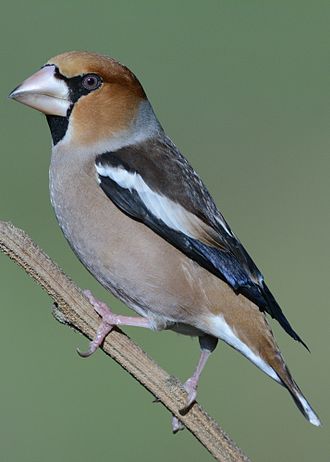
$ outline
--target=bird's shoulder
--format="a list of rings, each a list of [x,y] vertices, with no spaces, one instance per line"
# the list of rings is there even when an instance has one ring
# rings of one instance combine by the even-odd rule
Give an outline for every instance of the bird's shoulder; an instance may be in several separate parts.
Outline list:
[[[132,174],[139,175],[148,187],[154,192],[181,206],[188,212],[215,228],[221,223],[231,233],[230,229],[216,205],[206,186],[188,161],[169,138],[165,136],[149,138],[141,143],[126,146],[113,152],[104,153],[96,157],[96,166],[109,169],[113,168],[122,169]]]

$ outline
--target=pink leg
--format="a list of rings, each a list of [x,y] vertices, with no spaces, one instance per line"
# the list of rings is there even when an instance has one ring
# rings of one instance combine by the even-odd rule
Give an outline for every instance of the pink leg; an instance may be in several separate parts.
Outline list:
[[[203,370],[210,355],[216,347],[218,340],[219,339],[206,335],[199,338],[201,348],[201,352],[199,360],[196,368],[193,374],[183,385],[188,395],[187,400],[185,407],[181,411],[182,413],[186,413],[196,399],[197,395],[197,389],[200,377]],[[174,433],[184,428],[183,424],[179,420],[177,417],[173,416],[172,423],[172,429]]]
[[[100,316],[102,319],[101,323],[97,330],[96,336],[90,343],[88,350],[85,352],[81,352],[79,349],[77,350],[80,356],[84,357],[88,357],[94,353],[97,349],[103,342],[106,336],[110,333],[114,326],[119,325],[135,326],[138,327],[152,328],[149,320],[145,318],[141,317],[132,317],[117,315],[111,312],[108,306],[104,303],[96,299],[88,289],[82,292],[93,306],[95,310]]]

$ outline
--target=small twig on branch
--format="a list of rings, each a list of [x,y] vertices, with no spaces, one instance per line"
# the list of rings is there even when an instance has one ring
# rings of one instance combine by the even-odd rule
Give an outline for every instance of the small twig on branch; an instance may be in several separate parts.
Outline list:
[[[171,376],[157,365],[147,354],[117,327],[107,337],[102,348],[105,353],[111,357],[157,398],[170,412],[181,420],[186,427],[217,460],[223,462],[248,462],[249,460],[231,439],[207,413],[196,403],[192,407],[184,416],[178,411],[185,405],[186,393],[182,385],[177,378]],[[99,320],[94,310],[86,298],[82,295],[81,291],[47,255],[35,244],[26,233],[7,222],[0,221],[0,249],[18,264],[44,288],[53,299],[56,305],[55,315],[58,320],[70,325],[90,339],[95,335]]]

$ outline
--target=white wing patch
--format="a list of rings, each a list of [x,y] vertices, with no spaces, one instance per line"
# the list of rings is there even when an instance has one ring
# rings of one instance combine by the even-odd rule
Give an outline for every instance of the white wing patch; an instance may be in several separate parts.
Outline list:
[[[130,172],[121,167],[114,167],[107,165],[96,164],[97,173],[102,176],[108,177],[117,183],[121,187],[127,189],[136,191],[144,204],[151,213],[157,218],[165,223],[169,227],[186,235],[195,239],[200,239],[201,237],[197,230],[202,231],[207,226],[197,217],[188,211],[182,206],[163,195],[156,193],[147,185],[139,174],[134,172]]]

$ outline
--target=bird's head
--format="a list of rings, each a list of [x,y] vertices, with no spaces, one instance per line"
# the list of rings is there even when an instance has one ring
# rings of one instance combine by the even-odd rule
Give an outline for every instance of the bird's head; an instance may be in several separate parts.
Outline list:
[[[136,137],[135,142],[147,132],[160,129],[159,125],[140,83],[133,73],[114,59],[94,53],[73,51],[61,54],[52,58],[39,70],[12,91],[9,97],[38,110],[46,115],[51,131],[54,145],[60,142],[69,142],[73,145],[86,147],[109,142],[112,138],[113,145],[120,147],[124,138]]]

